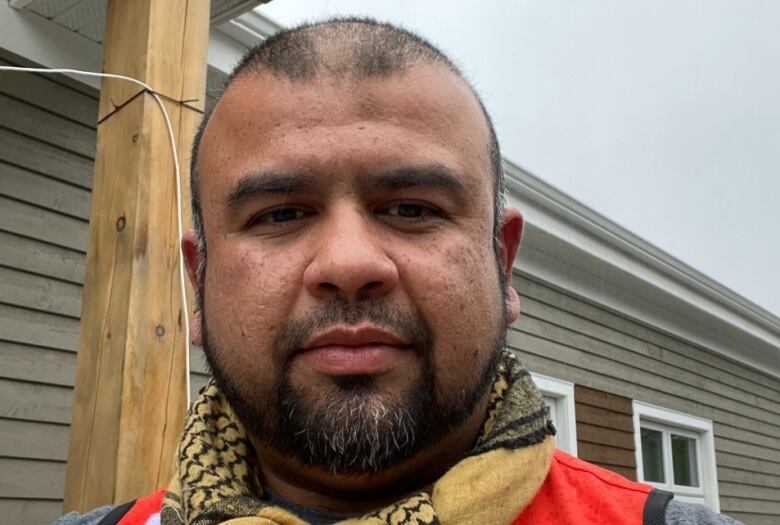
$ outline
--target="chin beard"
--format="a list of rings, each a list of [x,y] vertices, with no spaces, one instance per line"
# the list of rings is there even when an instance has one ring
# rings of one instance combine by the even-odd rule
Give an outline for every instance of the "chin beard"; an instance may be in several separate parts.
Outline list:
[[[384,300],[371,299],[352,304],[337,298],[301,320],[287,321],[271,351],[276,371],[274,384],[269,387],[238,380],[231,371],[242,368],[241,362],[226,367],[225,356],[237,356],[240,352],[218,348],[208,337],[205,312],[203,312],[203,347],[215,381],[247,430],[255,439],[282,455],[293,458],[308,466],[321,468],[335,474],[367,474],[381,472],[410,458],[441,440],[462,424],[474,411],[492,384],[506,335],[505,326],[499,330],[491,357],[475,377],[445,404],[437,394],[437,379],[433,362],[434,348],[430,329],[419,314],[402,312],[393,308]],[[333,385],[326,393],[314,392],[305,386],[291,384],[288,358],[318,331],[338,323],[354,325],[365,321],[390,330],[407,340],[421,357],[422,365],[418,380],[400,397],[390,400],[371,376],[350,376],[333,379]]]

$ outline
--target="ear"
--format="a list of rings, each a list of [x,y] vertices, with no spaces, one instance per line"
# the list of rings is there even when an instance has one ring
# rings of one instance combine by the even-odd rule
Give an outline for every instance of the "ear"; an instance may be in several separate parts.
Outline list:
[[[504,274],[505,287],[504,294],[506,305],[507,324],[513,323],[519,315],[520,309],[520,302],[518,294],[512,285],[512,275],[513,263],[521,243],[524,223],[521,213],[516,208],[507,208],[502,215],[500,234],[501,242],[501,270]]]
[[[181,241],[181,249],[186,270],[192,286],[196,293],[200,286],[200,281],[203,276],[199,275],[198,271],[200,264],[201,253],[200,253],[198,240],[195,230],[189,229],[183,235]],[[202,313],[200,308],[193,313],[190,319],[190,338],[192,343],[202,347]]]

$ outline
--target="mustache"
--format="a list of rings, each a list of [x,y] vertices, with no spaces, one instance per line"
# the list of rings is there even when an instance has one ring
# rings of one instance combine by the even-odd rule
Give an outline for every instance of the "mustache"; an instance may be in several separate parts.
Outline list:
[[[306,313],[305,317],[286,321],[281,328],[273,346],[277,362],[284,362],[294,353],[299,350],[316,334],[334,326],[342,325],[353,326],[363,323],[368,323],[393,333],[410,342],[413,347],[426,351],[432,347],[433,336],[429,326],[422,316],[415,309],[402,309],[385,298],[367,298],[353,303],[341,296],[334,296],[331,300]]]

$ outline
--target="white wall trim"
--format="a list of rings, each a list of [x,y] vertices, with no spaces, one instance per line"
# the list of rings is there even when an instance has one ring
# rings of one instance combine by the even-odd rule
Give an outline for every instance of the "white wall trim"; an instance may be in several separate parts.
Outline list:
[[[250,48],[282,29],[283,26],[269,17],[253,10],[245,13],[238,17],[211,28],[209,40],[208,57],[209,65],[227,74],[231,73],[241,56]]]
[[[209,65],[218,69],[224,73],[229,74],[235,66],[240,58],[246,51],[266,38],[282,29],[282,26],[270,18],[255,11],[249,11],[236,18],[212,28],[210,32],[208,54]]]
[[[67,68],[91,71],[102,71],[102,49],[101,45],[75,32],[28,11],[13,8],[6,1],[0,0],[0,47],[46,68]],[[100,90],[100,79],[75,75],[71,77],[83,84]]]
[[[227,34],[219,28],[212,27],[210,30],[208,49],[208,62],[209,66],[213,67],[226,74],[229,74],[235,66],[240,58],[247,49],[244,45]]]
[[[780,319],[646,242],[511,163],[505,162],[509,204],[522,210],[527,224],[523,245],[515,262],[515,270],[524,272],[660,329],[715,351],[723,355],[780,378]]]
[[[9,5],[14,8],[17,9],[21,9],[32,3],[35,0],[9,0]]]
[[[650,427],[654,422],[688,431],[698,437],[699,443],[698,449],[701,481],[707,506],[716,512],[720,512],[719,497],[713,426],[712,421],[707,419],[643,402],[634,400],[633,405],[634,437],[638,479],[644,479],[641,438],[641,421],[651,422]]]
[[[531,375],[536,385],[543,395],[556,400],[557,429],[556,442],[558,447],[572,455],[577,456],[577,443],[574,390],[574,383],[549,376],[532,372]]]

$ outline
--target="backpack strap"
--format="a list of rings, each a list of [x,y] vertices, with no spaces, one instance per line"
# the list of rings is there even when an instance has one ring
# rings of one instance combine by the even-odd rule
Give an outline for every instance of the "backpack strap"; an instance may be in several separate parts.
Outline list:
[[[136,500],[122,504],[115,507],[110,510],[96,525],[117,525],[124,516],[128,513],[135,503]]]
[[[673,497],[672,493],[656,489],[653,489],[648,495],[644,508],[643,515],[643,525],[665,525],[665,520],[666,509],[669,502]]]
[[[145,525],[151,522],[159,523],[159,516],[162,506],[162,500],[167,489],[162,489],[155,493],[118,506],[111,510],[97,525]],[[155,516],[157,521],[152,521]]]

